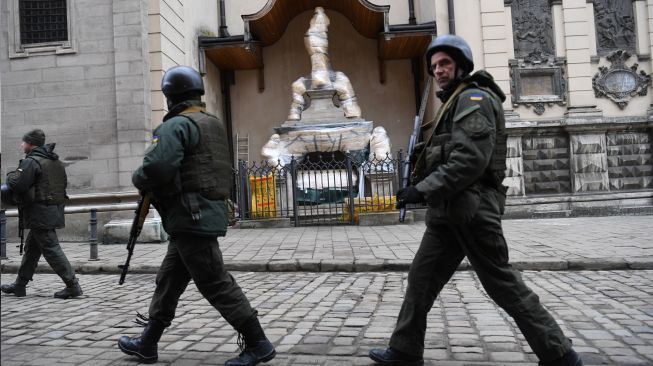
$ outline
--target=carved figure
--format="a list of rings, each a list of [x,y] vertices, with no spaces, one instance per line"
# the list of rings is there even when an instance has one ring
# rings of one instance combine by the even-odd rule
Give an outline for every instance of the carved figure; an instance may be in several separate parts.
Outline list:
[[[392,158],[391,151],[391,144],[387,132],[384,127],[379,126],[374,128],[371,135],[370,142],[370,150],[369,161],[373,162],[377,162]]]
[[[278,134],[272,134],[268,142],[262,147],[261,152],[264,159],[270,166],[274,167],[278,165],[281,154],[281,150],[283,147],[281,146],[280,137]]]
[[[313,89],[330,88],[331,84],[329,73],[331,69],[328,53],[328,42],[327,31],[330,21],[324,12],[323,7],[316,7],[314,15],[310,22],[310,26],[304,38],[305,47],[311,58],[312,71],[311,74],[312,81],[311,86]]]
[[[340,103],[347,118],[354,118],[361,117],[361,111],[356,99],[354,90],[348,77],[343,72],[334,72],[331,68],[328,52],[328,43],[327,30],[330,22],[322,7],[316,7],[315,12],[304,38],[305,47],[311,59],[311,78],[299,77],[292,85],[292,101],[288,116],[289,121],[301,120],[301,113],[306,107],[305,93],[307,89],[335,89]]]
[[[635,33],[635,24],[632,7],[630,2],[603,0],[598,0],[594,2],[595,18],[595,22],[597,30],[597,36],[598,50],[600,54],[604,54],[619,49],[631,51],[635,51],[636,34]]]

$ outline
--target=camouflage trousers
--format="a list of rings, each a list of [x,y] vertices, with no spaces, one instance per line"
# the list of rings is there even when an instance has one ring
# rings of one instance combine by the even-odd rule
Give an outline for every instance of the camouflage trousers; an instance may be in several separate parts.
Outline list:
[[[172,322],[179,299],[192,279],[200,292],[208,301],[222,316],[229,323],[237,330],[251,318],[256,315],[248,300],[232,275],[225,270],[222,254],[216,238],[211,238],[188,235],[173,235],[170,239],[167,252],[156,277],[156,288],[149,309],[149,317],[158,321],[166,327]]]
[[[506,198],[493,189],[483,189],[478,209],[470,222],[462,223],[449,220],[445,212],[431,207],[427,213],[427,227],[420,246],[411,265],[408,276],[408,284],[405,296],[395,329],[390,339],[390,347],[412,355],[423,355],[427,315],[439,293],[452,276],[463,259],[467,257],[488,295],[513,318],[534,352],[541,361],[550,361],[561,357],[571,349],[571,341],[567,338],[551,315],[541,304],[538,297],[523,281],[519,272],[509,264],[508,249],[502,230],[500,213]]]
[[[25,242],[24,251],[16,282],[18,284],[25,285],[31,280],[36,269],[41,255],[42,255],[58,276],[67,284],[72,283],[75,278],[75,272],[63,251],[59,243],[55,229],[31,229],[28,234]]]

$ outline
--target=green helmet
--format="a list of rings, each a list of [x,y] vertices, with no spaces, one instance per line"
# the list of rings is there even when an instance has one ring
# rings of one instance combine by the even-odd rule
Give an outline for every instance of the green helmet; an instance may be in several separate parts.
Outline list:
[[[433,40],[428,47],[425,55],[427,71],[429,75],[433,76],[433,72],[431,68],[431,57],[436,53],[441,51],[445,52],[467,73],[471,72],[474,68],[473,55],[470,47],[464,39],[456,35],[442,35]]]
[[[173,98],[182,95],[190,95],[194,94],[199,95],[204,95],[204,90],[203,81],[201,75],[193,68],[186,66],[174,66],[166,71],[162,79],[161,89],[166,98]]]

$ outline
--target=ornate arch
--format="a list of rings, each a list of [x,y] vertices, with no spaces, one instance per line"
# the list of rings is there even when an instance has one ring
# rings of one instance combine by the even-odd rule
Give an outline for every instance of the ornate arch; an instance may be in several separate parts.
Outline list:
[[[349,19],[354,27],[359,33],[368,38],[377,38],[378,34],[389,30],[388,19],[389,5],[381,6],[375,5],[366,0],[268,0],[261,10],[256,13],[242,16],[245,27],[245,41],[257,40],[264,46],[269,46],[280,39],[290,21],[296,16],[304,11],[311,10],[318,6],[339,12]]]

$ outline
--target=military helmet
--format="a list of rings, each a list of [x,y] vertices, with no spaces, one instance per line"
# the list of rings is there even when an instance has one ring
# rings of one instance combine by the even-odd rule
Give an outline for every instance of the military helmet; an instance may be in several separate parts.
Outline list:
[[[162,79],[161,88],[164,94],[168,98],[183,95],[190,95],[195,94],[200,95],[204,95],[204,87],[202,78],[198,71],[188,66],[174,66],[166,71]]]
[[[425,55],[427,71],[429,75],[433,76],[433,71],[431,68],[431,57],[436,53],[442,51],[450,55],[463,70],[468,73],[474,69],[473,55],[471,49],[466,41],[462,38],[456,35],[442,35],[433,40],[428,47]]]

